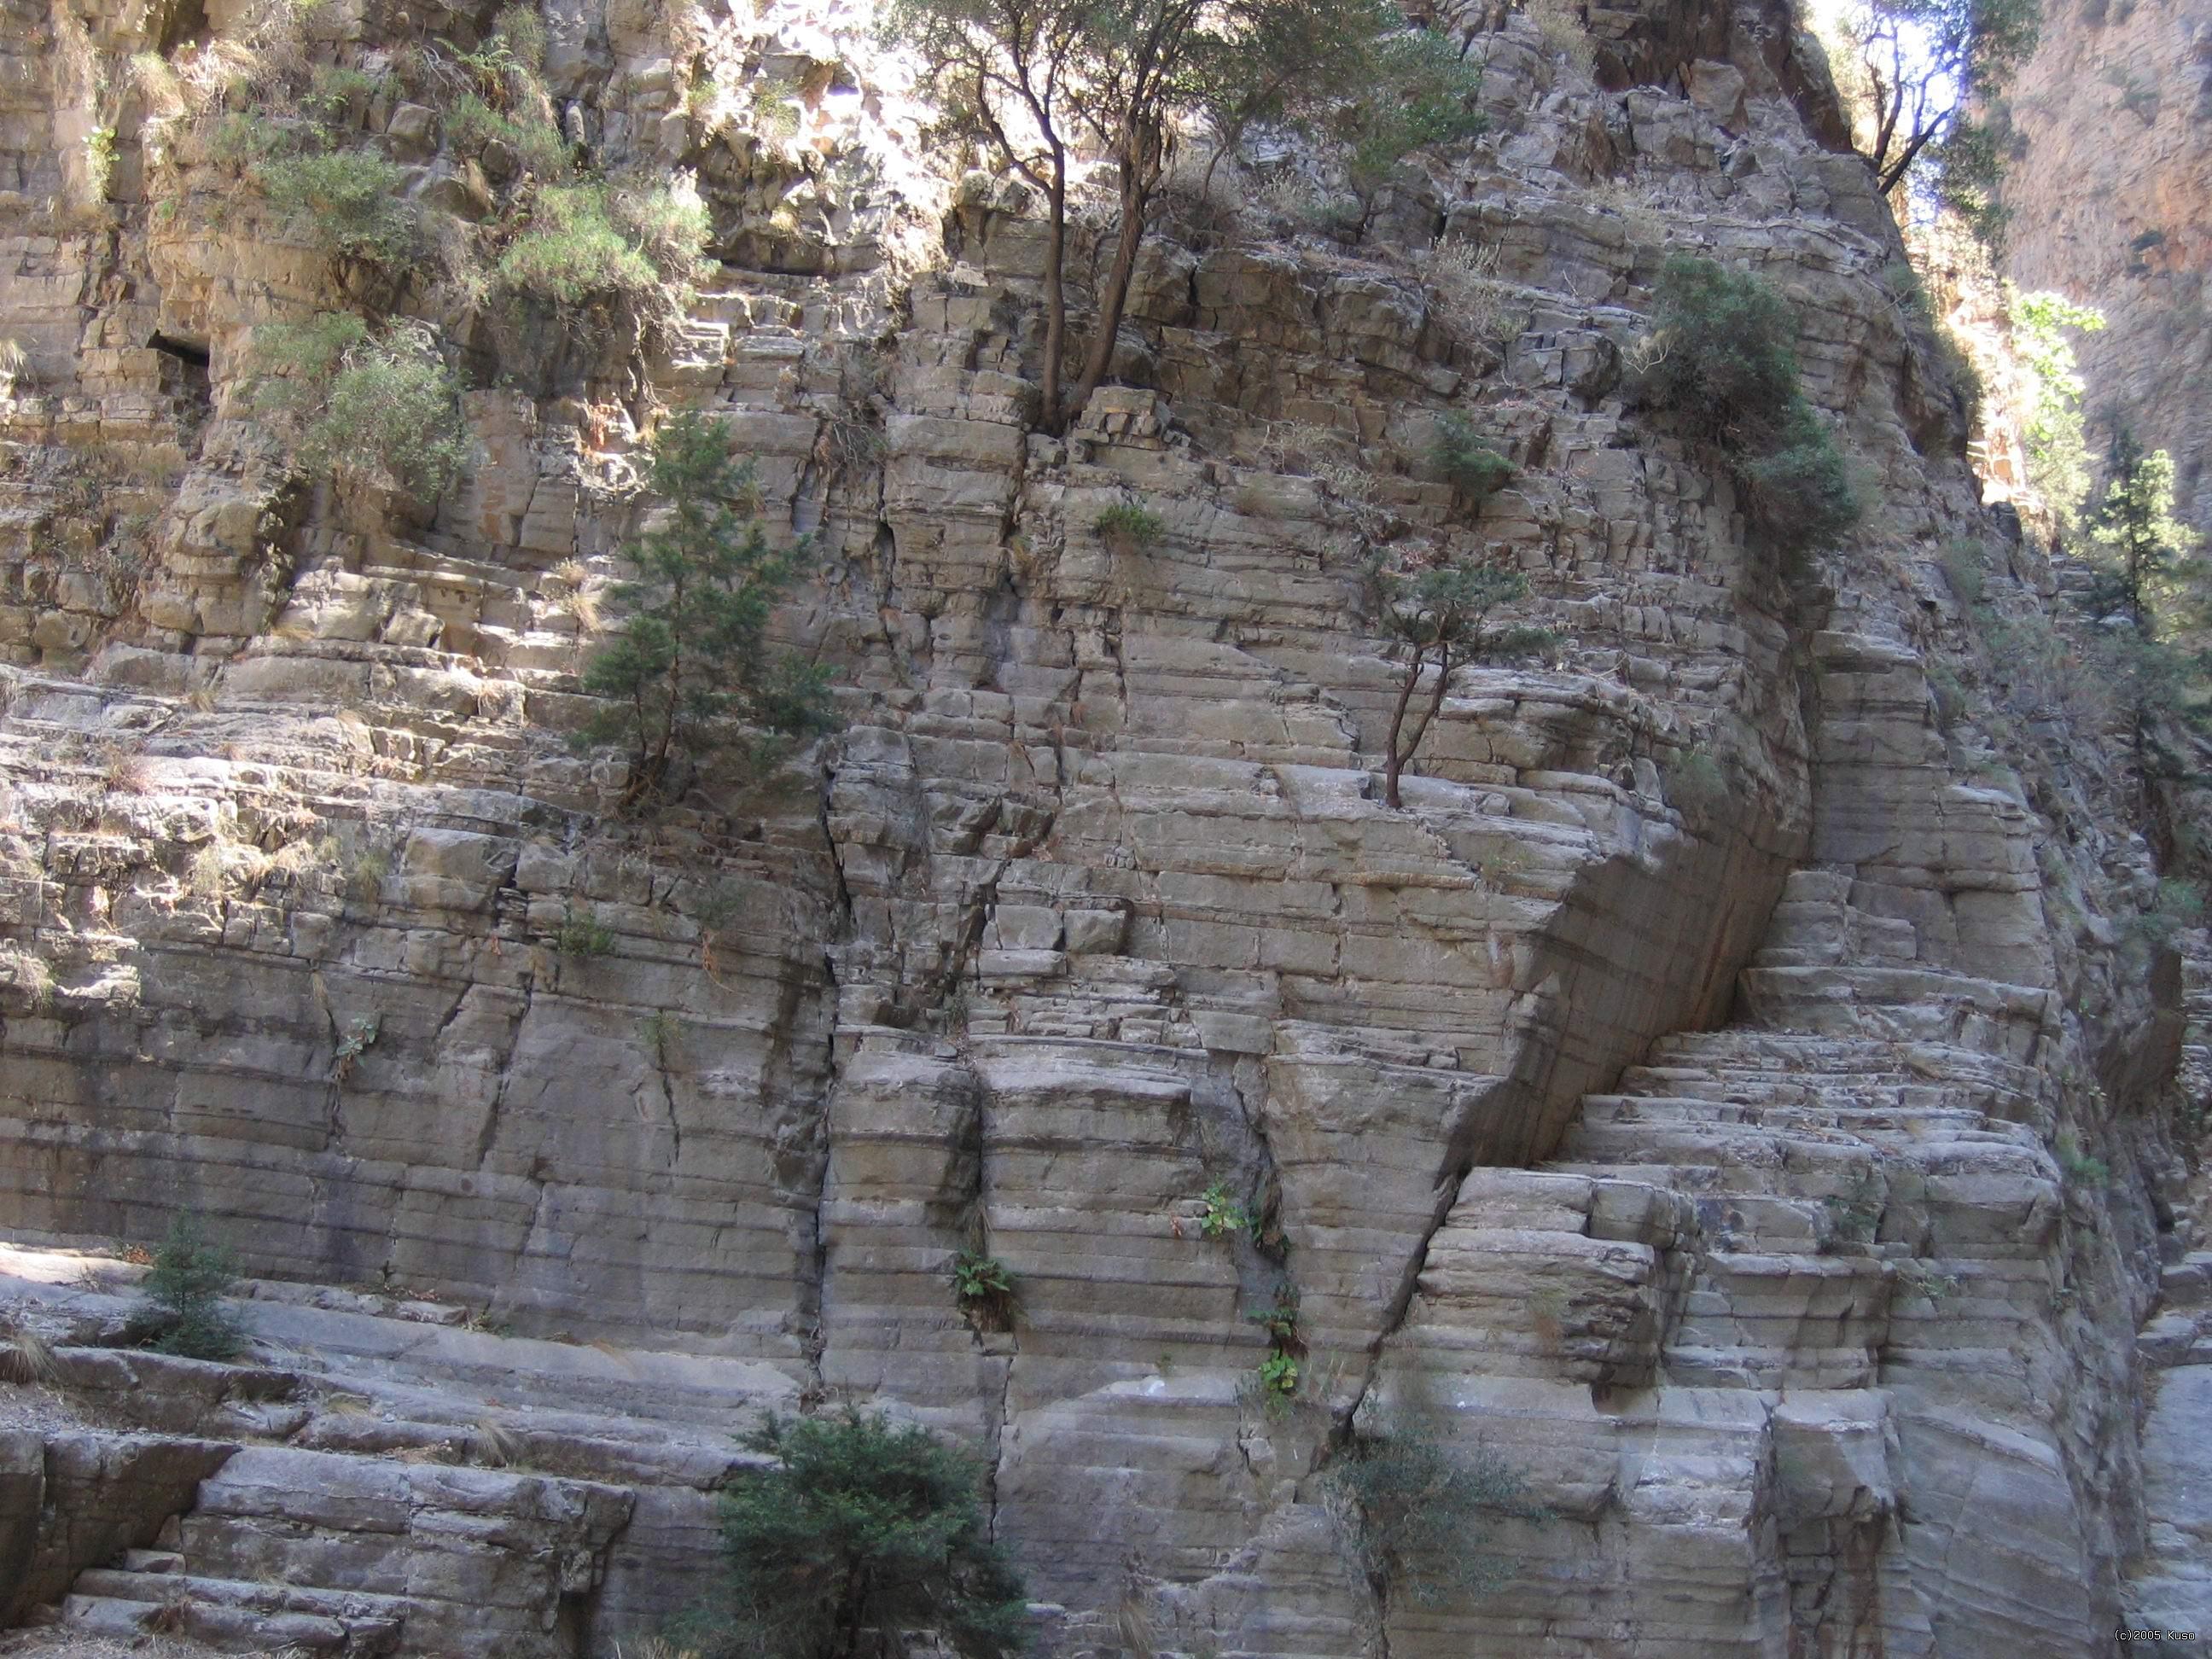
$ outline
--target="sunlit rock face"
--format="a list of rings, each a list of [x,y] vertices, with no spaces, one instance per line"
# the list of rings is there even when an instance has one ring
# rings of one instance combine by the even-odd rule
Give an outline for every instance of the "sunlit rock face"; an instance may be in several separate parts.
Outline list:
[[[2053,7],[2045,15],[2041,46],[2020,75],[2006,105],[2015,137],[2002,198],[2012,213],[2003,263],[2024,289],[2056,289],[2106,314],[2106,331],[2081,337],[2075,347],[2089,387],[2086,407],[2101,423],[2118,413],[2148,449],[2166,448],[2174,458],[2182,514],[2201,529],[2212,523],[2212,423],[2201,389],[2212,367],[2212,322],[2208,322],[2205,283],[2212,228],[2212,6],[2179,4]]]
[[[434,509],[284,477],[247,396],[255,325],[359,300],[240,191],[164,184],[126,99],[103,204],[48,135],[81,85],[167,41],[163,19],[16,9],[0,83],[0,332],[21,341],[0,502],[0,1225],[9,1300],[58,1346],[58,1403],[0,1443],[0,1564],[85,1630],[126,1630],[182,1583],[203,1638],[395,1653],[608,1654],[714,1582],[714,1498],[755,1411],[847,1402],[907,1413],[982,1449],[995,1527],[1028,1571],[1048,1649],[1268,1654],[2079,1654],[2120,1617],[2126,1559],[2193,1522],[2138,1453],[2136,1327],[2193,1237],[2164,1127],[2184,1009],[2172,951],[2115,934],[2151,870],[2102,751],[1998,754],[1939,696],[1979,648],[1937,558],[1973,544],[1999,603],[2029,605],[1965,470],[1961,411],[1881,282],[1898,234],[1778,7],[1595,10],[1592,79],[1521,15],[1441,17],[1486,59],[1487,135],[1426,155],[1352,241],[1261,205],[1175,198],[1139,270],[1116,374],[1059,439],[1030,432],[1041,354],[1037,204],[928,138],[904,69],[843,11],[791,6],[672,24],[654,8],[554,8],[546,88],[601,163],[695,176],[716,262],[672,326],[533,331],[402,289],[467,355],[473,466]],[[658,402],[707,407],[753,458],[774,533],[812,535],[817,562],[776,626],[838,670],[843,729],[763,778],[708,769],[684,806],[647,824],[617,816],[617,769],[563,743],[640,500],[636,436]],[[1808,393],[1837,420],[1869,511],[1843,546],[1801,562],[1747,529],[1724,466],[1633,399],[1653,282],[1676,251],[1760,272],[1797,307]],[[1542,1515],[1498,1522],[1485,1588],[1426,1599],[1364,1571],[1328,1498],[1350,1434],[1410,1419],[1515,1465]],[[1522,571],[1549,653],[1460,672],[1393,810],[1377,774],[1399,678],[1359,596],[1375,548],[1492,556]],[[257,1279],[254,1363],[222,1370],[112,1352],[130,1268],[84,1289],[64,1249],[151,1242],[178,1213],[203,1217]],[[428,104],[379,93],[346,117],[435,212],[485,212],[488,185]],[[300,50],[360,66],[463,21],[343,3],[315,14]],[[1516,472],[1478,512],[1428,462],[1441,415],[1463,414]],[[947,1276],[970,1247],[1013,1272],[1011,1329],[962,1313]],[[1305,1354],[1295,1396],[1268,1399],[1259,1313],[1293,1295]],[[1437,241],[1485,249],[1485,328],[1420,274]],[[1143,507],[1157,536],[1100,528],[1114,505]]]

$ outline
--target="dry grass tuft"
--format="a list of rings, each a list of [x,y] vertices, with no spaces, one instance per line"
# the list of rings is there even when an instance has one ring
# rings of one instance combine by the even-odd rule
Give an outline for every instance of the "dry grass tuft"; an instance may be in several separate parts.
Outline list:
[[[0,1381],[26,1386],[52,1384],[59,1380],[61,1370],[49,1345],[29,1328],[18,1326],[0,1331]]]
[[[1584,77],[1593,75],[1595,64],[1595,49],[1578,8],[1570,0],[1528,0],[1523,9],[1535,25],[1545,49],[1565,59]]]
[[[1435,313],[1448,331],[1461,341],[1498,349],[1517,337],[1528,325],[1528,309],[1497,276],[1501,250],[1496,244],[1486,248],[1464,239],[1452,238],[1437,242],[1421,262],[1421,275],[1432,292]]]

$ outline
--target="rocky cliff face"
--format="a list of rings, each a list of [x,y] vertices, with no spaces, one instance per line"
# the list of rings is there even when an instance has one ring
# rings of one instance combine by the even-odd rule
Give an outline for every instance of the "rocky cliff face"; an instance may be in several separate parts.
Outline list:
[[[23,1316],[59,1344],[58,1395],[9,1443],[21,1617],[58,1597],[82,1628],[134,1630],[157,1601],[203,1636],[417,1653],[603,1653],[709,1581],[727,1432],[756,1408],[847,1399],[907,1413],[987,1448],[995,1526],[1025,1562],[1055,1650],[1259,1653],[2081,1653],[2118,1619],[2145,1522],[2136,1329],[2193,1238],[2166,1127],[2182,1016],[2179,959],[2138,927],[2152,872],[2094,738],[2046,720],[2028,752],[1997,753],[1978,719],[1992,665],[1937,558],[1980,560],[1992,615],[2029,612],[2047,574],[1978,514],[1955,401],[1880,278],[1898,236],[1778,9],[1594,10],[1597,86],[1519,14],[1445,19],[1486,57],[1490,135],[1433,159],[1357,242],[1184,200],[1146,258],[1121,369],[1062,440],[1031,434],[1042,230],[1018,191],[917,167],[919,112],[850,19],[781,5],[732,20],[570,3],[550,9],[549,90],[606,162],[696,170],[717,271],[666,337],[555,351],[466,322],[477,465],[427,520],[360,491],[287,489],[241,394],[251,326],[335,299],[331,269],[234,196],[155,210],[132,101],[112,92],[116,161],[98,202],[51,125],[137,52],[244,24],[13,0],[0,166],[13,174],[0,312],[29,356],[6,409],[0,806],[0,1211]],[[777,775],[647,827],[611,815],[612,779],[564,747],[598,588],[641,516],[630,451],[656,397],[729,417],[779,524],[819,535],[821,573],[779,625],[841,666],[846,729]],[[1839,418],[1874,510],[1812,576],[1783,580],[1711,460],[1628,405],[1622,369],[1670,250],[1759,270],[1801,307],[1808,391]],[[1353,1427],[1396,1416],[1505,1454],[1547,1511],[1499,1524],[1500,1586],[1432,1605],[1365,1578],[1342,1545],[1321,1474]],[[1464,671],[1397,811],[1374,769],[1395,682],[1356,601],[1361,559],[1385,540],[1509,556],[1561,645],[1544,664]],[[179,1212],[215,1218],[258,1278],[256,1363],[224,1368],[112,1353],[122,1270],[72,1289],[73,1251],[152,1237]],[[434,204],[480,183],[427,107],[379,95],[347,117]],[[343,1],[312,14],[305,52],[349,65],[483,21]],[[682,91],[695,55],[735,80],[805,88],[796,134],[710,126]],[[1443,411],[1463,412],[1519,471],[1475,515],[1419,461]],[[1495,329],[1468,329],[1415,264],[1441,238],[1496,250]],[[1251,1310],[1291,1292],[1311,1353],[1297,1403],[1269,1410]],[[950,1258],[981,1243],[1019,1277],[1013,1329],[978,1331],[952,1304]],[[1252,1236],[1206,1237],[1202,1194],[1218,1182],[1257,1212]],[[1163,520],[1144,546],[1096,528],[1122,501]],[[2161,1357],[2202,1353],[2192,1314],[2169,1314]]]
[[[2106,312],[2109,328],[2078,342],[2091,412],[2107,422],[2114,411],[2132,426],[2147,448],[2166,448],[2176,461],[2178,505],[2198,527],[2212,527],[2212,428],[2201,389],[2212,372],[2212,327],[2204,283],[2212,252],[2212,8],[2177,0],[2170,3],[2049,7],[2039,49],[2017,80],[2009,105],[2017,144],[2002,194],[2014,215],[2005,264],[2023,289],[2058,290]]]

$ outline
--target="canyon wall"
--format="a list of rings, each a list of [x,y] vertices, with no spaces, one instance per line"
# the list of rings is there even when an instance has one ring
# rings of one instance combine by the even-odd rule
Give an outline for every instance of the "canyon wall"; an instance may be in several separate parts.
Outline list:
[[[2212,298],[2205,289],[2212,258],[2212,7],[2184,0],[2146,3],[2054,5],[2046,8],[2041,44],[2013,86],[2007,106],[2014,137],[2002,198],[2012,214],[2002,264],[2024,289],[2056,289],[2106,314],[2107,329],[2077,337],[2094,444],[2107,437],[2116,413],[2149,449],[2167,449],[2175,461],[2179,513],[2201,530],[2212,527],[2212,424],[2202,389],[2212,374]]]
[[[2181,1500],[2146,1514],[2137,1332],[2165,1288],[2157,1364],[2202,1362],[2172,1077],[2184,1040],[2181,959],[2139,916],[2155,889],[2116,752],[2055,716],[2001,749],[1988,617],[2033,614],[2049,570],[1982,514],[1933,342],[1883,283],[1899,236],[1781,7],[1593,9],[1589,71],[1520,13],[1439,18],[1486,59],[1485,137],[1425,155],[1360,233],[1180,191],[1139,269],[1115,375],[1060,438],[1035,434],[1043,228],[1025,191],[937,157],[903,72],[849,15],[791,3],[726,16],[563,0],[546,10],[553,102],[606,166],[692,171],[712,215],[712,272],[669,330],[517,331],[403,283],[376,300],[438,321],[466,358],[474,465],[433,511],[289,473],[247,395],[253,328],[341,302],[344,277],[242,191],[158,182],[128,61],[246,28],[246,16],[6,1],[0,318],[27,357],[0,411],[0,1226],[15,1306],[60,1355],[54,1408],[8,1443],[22,1528],[15,1617],[128,1632],[173,1593],[199,1636],[417,1653],[607,1653],[714,1579],[713,1498],[756,1411],[847,1401],[905,1413],[984,1449],[994,1529],[1023,1561],[1053,1651],[2080,1654],[2144,1601],[2124,1574]],[[617,769],[568,746],[600,594],[641,522],[636,441],[662,402],[727,418],[779,535],[811,533],[817,564],[777,629],[837,671],[842,730],[760,779],[716,775],[649,823],[617,814]],[[1634,402],[1630,365],[1670,252],[1761,273],[1797,307],[1808,393],[1837,420],[1869,511],[1841,545],[1799,568],[1747,528],[1724,467]],[[1522,1469],[1541,1514],[1499,1519],[1489,1582],[1427,1601],[1359,1570],[1328,1495],[1353,1435],[1413,1420]],[[1541,660],[1462,670],[1394,810],[1376,774],[1397,672],[1359,599],[1362,562],[1380,545],[1509,560],[1558,643]],[[222,1367],[115,1353],[130,1267],[101,1262],[199,1215],[254,1277],[252,1360]],[[343,115],[428,212],[478,198],[484,171],[428,106],[377,93]],[[300,51],[368,70],[489,18],[342,0],[310,13]],[[1424,460],[1448,410],[1515,463],[1507,489],[1474,510]],[[714,123],[684,94],[690,64],[797,94],[790,123]],[[1018,1279],[1012,1329],[979,1328],[946,1282],[963,1248],[988,1248]],[[1439,241],[1490,250],[1492,326],[1471,327],[1420,266]],[[1291,1296],[1309,1355],[1291,1401],[1258,1386],[1261,1310]],[[50,137],[81,107],[112,112],[113,167],[88,178],[88,135]],[[1101,528],[1117,503],[1157,515],[1157,537]],[[1209,1237],[1217,1185],[1255,1224]],[[1942,572],[1965,558],[1986,578],[1978,608]]]

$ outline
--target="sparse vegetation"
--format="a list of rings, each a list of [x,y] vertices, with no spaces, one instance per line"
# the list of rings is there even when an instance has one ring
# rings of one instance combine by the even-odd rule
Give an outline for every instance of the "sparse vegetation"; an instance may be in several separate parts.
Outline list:
[[[2110,1166],[2102,1158],[2086,1153],[2071,1133],[2060,1135],[2053,1149],[2054,1158],[2067,1183],[2101,1190],[2111,1183]]]
[[[1754,275],[1730,272],[1713,261],[1677,253],[1664,262],[1655,297],[1653,328],[1638,352],[1637,373],[1644,400],[1674,415],[1694,436],[1715,444],[1729,457],[1745,495],[1747,516],[1771,537],[1782,538],[1791,554],[1832,541],[1856,520],[1862,508],[1829,427],[1807,401],[1800,386],[1794,314],[1781,295]]]
[[[1235,0],[1205,7],[1152,0],[897,0],[884,9],[886,33],[915,52],[933,81],[962,92],[947,125],[980,141],[1043,198],[1046,219],[1041,428],[1057,434],[1109,374],[1142,241],[1173,156],[1177,130],[1200,118],[1216,133],[1219,154],[1231,154],[1255,126],[1303,125],[1334,140],[1351,188],[1369,203],[1400,160],[1418,146],[1480,129],[1481,116],[1473,105],[1480,75],[1443,34],[1408,29],[1383,0]],[[1066,268],[1071,158],[1085,147],[1112,161],[1119,209],[1113,253],[1097,289],[1097,320],[1072,392],[1063,392],[1063,360],[1068,354]]]
[[[330,475],[404,491],[422,501],[434,500],[455,482],[470,454],[457,380],[446,367],[428,325],[398,318],[375,331],[351,313],[323,313],[303,323],[265,325],[256,331],[249,401],[286,435],[297,464],[311,476]]]
[[[964,1249],[955,1255],[951,1276],[956,1303],[963,1311],[987,1328],[1000,1330],[1011,1328],[1016,1304],[1014,1276],[1003,1262],[994,1256]]]
[[[1443,1441],[1425,1419],[1408,1414],[1367,1419],[1322,1473],[1323,1497],[1344,1545],[1379,1595],[1401,1593],[1425,1606],[1490,1589],[1503,1577],[1506,1565],[1487,1547],[1491,1533],[1500,1518],[1537,1519],[1523,1475],[1483,1442],[1457,1447]]]
[[[765,761],[775,740],[820,732],[831,724],[827,676],[795,653],[770,653],[764,638],[775,601],[796,578],[811,548],[804,542],[772,549],[760,522],[750,468],[734,459],[728,422],[685,412],[670,418],[647,447],[649,482],[668,510],[629,550],[638,579],[615,585],[609,598],[619,617],[612,640],[591,659],[584,676],[584,690],[605,701],[579,735],[582,744],[627,746],[632,763],[623,805],[631,810],[663,796],[676,781],[675,765],[738,745],[747,725],[766,735],[745,746],[754,762]]]
[[[600,301],[621,301],[647,318],[661,316],[695,278],[708,231],[707,210],[695,190],[681,181],[647,190],[618,189],[599,181],[540,186],[531,198],[526,223],[500,256],[494,271],[498,287],[510,294],[571,311]]]
[[[1525,0],[1523,9],[1535,25],[1546,49],[1565,59],[1585,77],[1594,73],[1595,57],[1594,46],[1576,6],[1569,0]]]
[[[1429,452],[1431,464],[1476,512],[1510,480],[1515,472],[1510,462],[1480,441],[1470,420],[1455,411],[1439,416]]]
[[[1149,550],[1165,537],[1165,521],[1158,514],[1140,506],[1130,503],[1116,503],[1100,511],[1093,520],[1093,530],[1101,538],[1139,550]]]
[[[1436,313],[1455,337],[1496,349],[1511,342],[1524,328],[1527,313],[1497,276],[1500,251],[1497,244],[1484,247],[1462,238],[1439,240],[1422,261],[1422,276],[1433,292]]]
[[[612,951],[615,941],[613,932],[589,915],[576,912],[573,908],[567,908],[554,936],[555,949],[562,956],[586,957],[605,956]]]
[[[236,1275],[230,1254],[209,1240],[194,1218],[180,1214],[171,1224],[142,1284],[142,1296],[131,1325],[137,1344],[166,1353],[198,1359],[223,1360],[234,1357],[245,1346],[245,1332],[223,1306],[223,1299]]]
[[[1385,741],[1385,799],[1389,807],[1401,807],[1400,777],[1442,708],[1453,671],[1462,665],[1541,650],[1553,643],[1553,635],[1540,629],[1516,627],[1492,631],[1487,620],[1493,610],[1522,599],[1528,589],[1520,573],[1489,564],[1446,563],[1414,570],[1396,568],[1379,559],[1370,562],[1366,572],[1368,602],[1380,628],[1390,639],[1389,652],[1401,665],[1400,684]],[[1409,726],[1416,690],[1431,668],[1435,673],[1425,708]]]
[[[722,1526],[732,1589],[729,1653],[775,1654],[781,1659],[849,1659],[890,1643],[901,1631],[925,1629],[963,1659],[1012,1659],[1027,1645],[1027,1607],[1023,1584],[989,1530],[977,1497],[980,1462],[915,1425],[896,1425],[880,1416],[851,1413],[839,1418],[785,1418],[771,1413],[739,1443],[772,1463],[738,1471],[722,1500]]]

